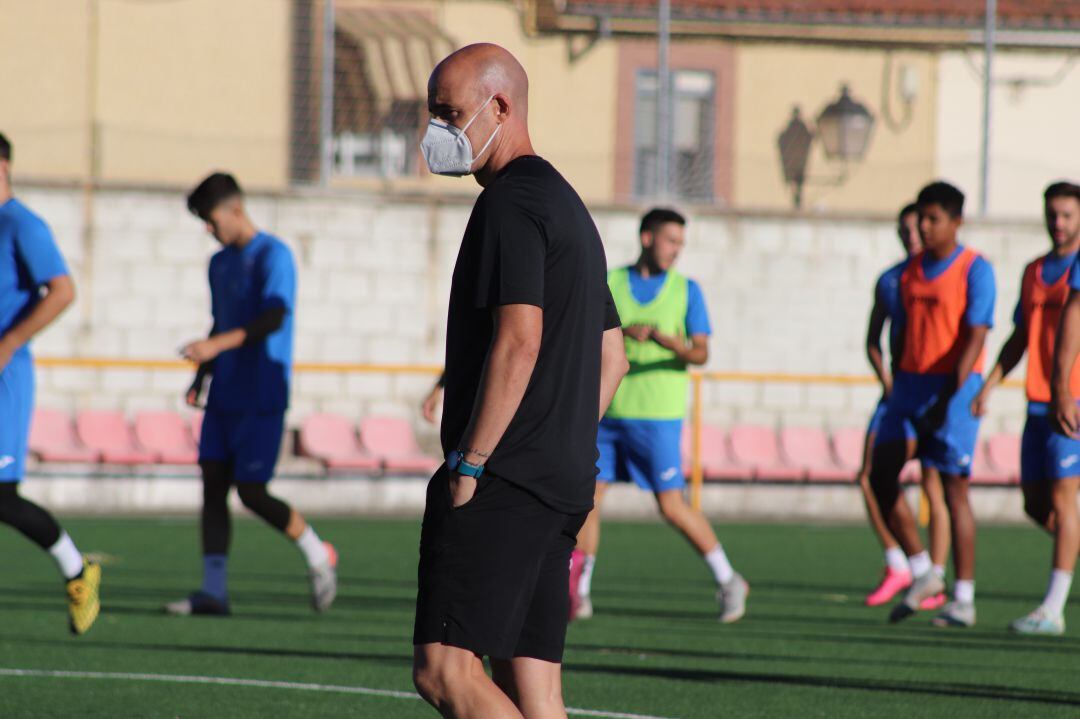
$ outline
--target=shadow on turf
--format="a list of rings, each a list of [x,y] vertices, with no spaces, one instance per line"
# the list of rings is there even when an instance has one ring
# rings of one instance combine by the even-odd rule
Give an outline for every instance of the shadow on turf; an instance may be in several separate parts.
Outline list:
[[[877,692],[887,691],[911,694],[1026,702],[1060,705],[1080,705],[1080,693],[1057,691],[1041,691],[1021,688],[960,683],[913,682],[880,680],[866,680],[806,675],[772,674],[747,672],[670,668],[616,667],[570,663],[564,665],[564,671],[571,673],[614,674],[619,675],[703,682],[746,682],[831,689],[844,689]]]

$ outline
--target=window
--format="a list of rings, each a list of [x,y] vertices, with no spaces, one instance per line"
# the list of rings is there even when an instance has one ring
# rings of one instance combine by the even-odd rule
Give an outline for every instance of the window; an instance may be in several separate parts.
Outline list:
[[[711,71],[677,70],[672,72],[671,160],[671,194],[679,198],[712,201],[714,196],[713,167],[713,145],[715,78]],[[652,70],[639,70],[635,79],[634,191],[637,197],[645,198],[655,196],[657,187],[657,102],[658,88],[657,73]]]

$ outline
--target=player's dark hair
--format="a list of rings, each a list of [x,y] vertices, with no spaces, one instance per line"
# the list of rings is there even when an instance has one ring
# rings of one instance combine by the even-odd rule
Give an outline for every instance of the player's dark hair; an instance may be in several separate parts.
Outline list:
[[[917,203],[909,203],[903,207],[897,216],[897,220],[898,224],[901,224],[906,216],[912,213],[917,213],[919,209]]]
[[[1048,186],[1044,193],[1044,200],[1048,202],[1053,199],[1064,197],[1071,197],[1080,201],[1080,186],[1074,183],[1067,181],[1058,181]]]
[[[6,136],[2,133],[0,133],[0,159],[10,161],[12,156],[12,145]]]
[[[215,172],[203,180],[187,197],[187,206],[189,211],[204,220],[208,220],[211,212],[221,203],[234,197],[243,195],[242,190],[235,178],[228,173]]]
[[[642,218],[639,230],[639,235],[648,232],[654,234],[662,225],[673,222],[683,226],[687,223],[684,216],[674,210],[667,208],[653,208],[645,214]]]
[[[928,185],[921,190],[916,201],[917,206],[921,209],[934,204],[940,205],[951,218],[962,218],[965,195],[957,187],[945,182],[939,181]]]

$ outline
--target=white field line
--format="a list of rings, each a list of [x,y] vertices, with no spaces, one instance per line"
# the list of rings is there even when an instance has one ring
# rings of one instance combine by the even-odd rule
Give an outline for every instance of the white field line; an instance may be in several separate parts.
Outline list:
[[[112,672],[101,672],[0,668],[0,677],[142,681],[167,683],[217,685],[299,690],[360,695],[398,699],[419,700],[419,696],[413,692],[352,686],[207,676]],[[598,710],[567,708],[567,713],[571,715],[607,719],[671,719],[665,717]]]

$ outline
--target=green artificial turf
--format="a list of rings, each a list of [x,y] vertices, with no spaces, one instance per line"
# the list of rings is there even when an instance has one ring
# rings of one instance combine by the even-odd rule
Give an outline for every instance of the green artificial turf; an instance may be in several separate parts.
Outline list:
[[[1080,716],[1080,634],[1056,638],[1018,638],[1005,632],[1006,623],[1036,606],[1046,583],[1049,539],[1027,527],[988,527],[979,530],[978,626],[972,630],[935,630],[921,614],[896,627],[886,624],[888,608],[866,609],[860,601],[880,572],[880,553],[864,527],[765,525],[721,526],[718,531],[733,562],[752,584],[748,615],[735,626],[718,625],[713,583],[703,564],[669,528],[659,524],[606,523],[593,591],[596,617],[570,627],[564,675],[566,701],[570,707],[664,717],[851,717]],[[341,594],[332,612],[318,617],[309,610],[306,579],[299,552],[270,530],[252,521],[235,522],[231,571],[232,619],[174,618],[161,615],[161,603],[184,595],[199,583],[197,528],[193,520],[73,519],[65,524],[82,549],[104,554],[103,616],[88,636],[76,638],[67,635],[62,588],[50,559],[11,531],[0,531],[4,570],[0,578],[0,668],[235,678],[410,691],[411,631],[419,522],[357,519],[316,521],[316,526],[340,551]],[[236,687],[128,678],[17,677],[0,675],[0,717],[432,717],[436,714],[419,700],[278,687]]]

